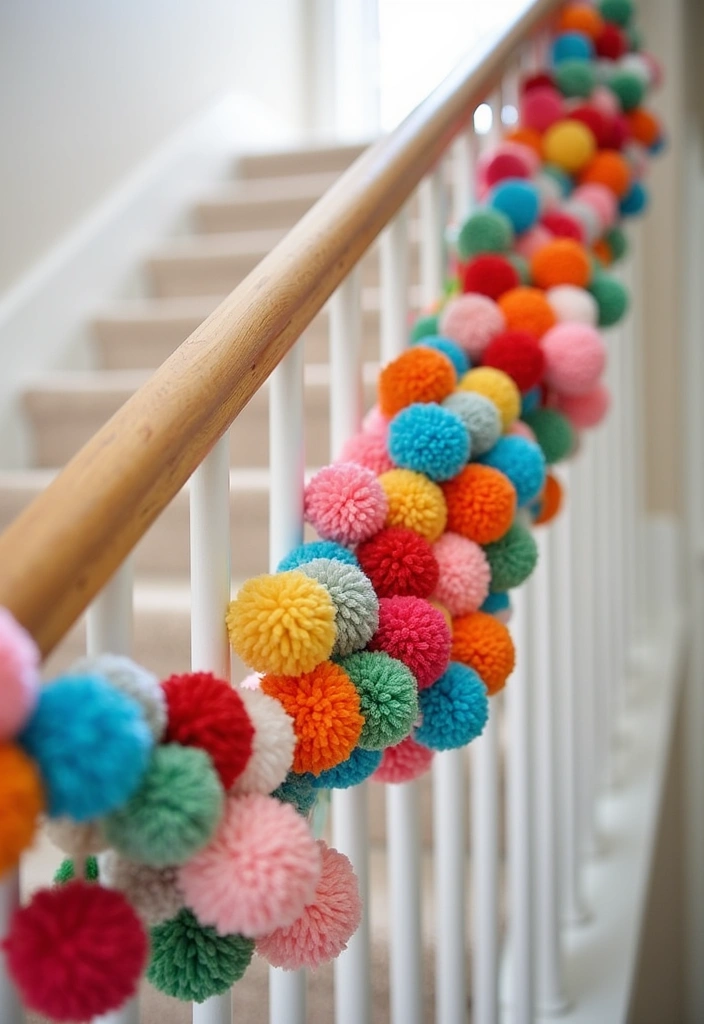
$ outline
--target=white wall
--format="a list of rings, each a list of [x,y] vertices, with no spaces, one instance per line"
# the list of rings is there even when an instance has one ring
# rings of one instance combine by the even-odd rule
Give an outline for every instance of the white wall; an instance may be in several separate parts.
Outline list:
[[[0,238],[0,294],[18,279],[47,249],[192,116],[223,92],[248,92],[270,107],[289,127],[299,131],[304,123],[304,64],[302,0],[3,0],[0,4]]]

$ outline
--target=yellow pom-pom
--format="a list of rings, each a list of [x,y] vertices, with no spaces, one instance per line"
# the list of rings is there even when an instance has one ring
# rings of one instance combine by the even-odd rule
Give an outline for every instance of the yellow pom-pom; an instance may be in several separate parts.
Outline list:
[[[462,378],[458,386],[462,390],[478,393],[492,401],[499,411],[504,431],[508,429],[519,416],[521,404],[520,393],[514,381],[504,372],[492,367],[478,367],[467,372]]]
[[[596,151],[596,142],[593,132],[583,123],[575,119],[567,119],[555,123],[548,129],[543,137],[543,156],[546,161],[556,165],[569,173],[574,173],[579,171],[587,165]]]
[[[229,606],[226,620],[231,646],[246,664],[256,671],[290,676],[308,672],[329,658],[336,640],[335,607],[328,590],[315,580],[299,571],[294,570],[273,575],[264,575],[247,580]]]
[[[379,482],[387,496],[389,509],[385,525],[408,528],[423,536],[431,543],[438,539],[445,529],[447,518],[447,509],[443,493],[439,486],[420,473],[404,469],[393,469],[379,476]]]
[[[16,866],[23,851],[31,845],[34,837],[38,817],[44,806],[44,798],[39,773],[35,764],[19,747],[12,743],[2,743],[0,747],[0,876]]]

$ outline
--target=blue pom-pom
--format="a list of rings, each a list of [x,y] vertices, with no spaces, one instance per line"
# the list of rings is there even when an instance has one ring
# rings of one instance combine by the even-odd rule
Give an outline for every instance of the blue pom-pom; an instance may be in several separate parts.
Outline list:
[[[551,53],[552,64],[556,65],[566,60],[574,59],[591,60],[594,56],[594,47],[590,38],[582,32],[570,31],[558,34],[553,43]]]
[[[481,734],[488,718],[489,708],[486,687],[478,674],[469,667],[457,662],[451,662],[445,673],[432,686],[420,690],[419,699],[422,722],[415,730],[414,737],[418,742],[434,750],[456,749],[469,743]]]
[[[517,234],[524,232],[533,226],[538,220],[540,209],[540,198],[539,193],[535,185],[523,179],[513,178],[507,178],[494,187],[488,196],[488,203],[492,208],[501,212],[510,220],[514,229]]]
[[[481,612],[485,612],[489,615],[496,615],[497,612],[507,612],[511,606],[511,600],[506,590],[497,590],[496,594],[487,594],[486,599],[479,610]]]
[[[497,469],[507,477],[516,489],[518,507],[524,507],[540,494],[545,484],[546,462],[542,450],[538,444],[518,435],[508,435],[499,439],[494,447],[487,453],[479,458],[479,462]]]
[[[341,545],[331,541],[322,540],[309,542],[299,545],[280,561],[277,567],[277,572],[289,571],[315,559],[324,558],[333,559],[351,565],[358,566],[358,561],[353,552]]]
[[[623,216],[634,216],[643,212],[646,208],[648,204],[648,193],[644,185],[639,181],[634,181],[626,194],[621,200],[619,205],[620,211]]]
[[[387,445],[390,457],[397,466],[424,474],[434,481],[444,481],[456,476],[467,463],[470,453],[470,435],[465,425],[457,415],[434,403],[415,403],[402,410],[392,420],[389,426]]]
[[[540,406],[542,397],[540,387],[537,386],[521,394],[521,417],[534,411]]]
[[[318,776],[313,778],[313,784],[316,789],[345,789],[359,784],[371,776],[380,765],[382,758],[382,750],[367,750],[357,746],[348,759],[334,767],[324,771]]]
[[[471,363],[468,357],[461,347],[455,342],[445,337],[434,335],[430,335],[418,339],[412,344],[421,344],[425,347],[433,348],[448,357],[454,366],[458,379],[471,369]]]
[[[51,817],[66,816],[78,822],[104,816],[124,804],[137,789],[148,766],[153,743],[153,736],[139,704],[98,676],[64,676],[41,689],[37,708],[20,736],[21,745],[38,764],[47,793],[47,810]]]

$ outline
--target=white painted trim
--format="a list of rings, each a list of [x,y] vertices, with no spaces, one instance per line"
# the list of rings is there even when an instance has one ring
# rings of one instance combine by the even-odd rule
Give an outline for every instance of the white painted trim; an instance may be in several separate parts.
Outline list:
[[[0,381],[0,466],[11,468],[27,465],[31,452],[16,401],[17,394],[39,370],[86,367],[90,360],[86,343],[87,322],[98,304],[110,298],[137,296],[145,291],[139,263],[155,242],[168,232],[183,230],[189,205],[209,184],[232,174],[236,153],[246,150],[266,149],[291,143],[290,131],[265,108],[250,97],[228,95],[187,125],[54,247],[0,301],[0,350],[4,362]]]

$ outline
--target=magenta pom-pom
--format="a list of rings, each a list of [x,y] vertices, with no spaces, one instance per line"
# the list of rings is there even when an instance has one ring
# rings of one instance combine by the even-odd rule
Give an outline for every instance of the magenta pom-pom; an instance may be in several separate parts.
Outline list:
[[[19,625],[7,609],[0,607],[0,712],[0,739],[7,739],[18,733],[23,727],[35,706],[38,695],[38,677],[39,655],[38,648],[31,637],[23,627]]]
[[[373,775],[372,780],[378,782],[396,784],[412,781],[427,773],[431,766],[434,755],[433,751],[419,744],[416,740],[409,736],[400,743],[394,746],[386,748],[383,754],[381,763]]]
[[[455,533],[447,532],[432,546],[440,570],[438,583],[432,597],[445,606],[453,617],[464,615],[478,610],[488,596],[491,579],[491,569],[483,549],[475,543]]]
[[[543,337],[541,341],[546,360],[545,382],[559,394],[570,395],[584,394],[595,387],[605,366],[606,358],[606,350],[599,332],[594,328],[584,324],[574,323],[561,323],[550,329]]]
[[[449,628],[443,614],[425,600],[409,596],[381,598],[379,605],[379,626],[368,647],[370,651],[383,651],[405,664],[416,678],[419,689],[429,687],[443,674],[449,664],[452,640]]]
[[[356,544],[370,537],[383,526],[388,510],[387,498],[374,473],[363,466],[347,462],[328,466],[318,472],[306,486],[304,498],[304,512],[306,520],[314,527],[322,538],[347,546]]]
[[[565,117],[565,101],[561,93],[555,88],[548,85],[531,89],[522,95],[519,102],[520,119],[523,126],[534,130],[542,134],[555,123]]]

